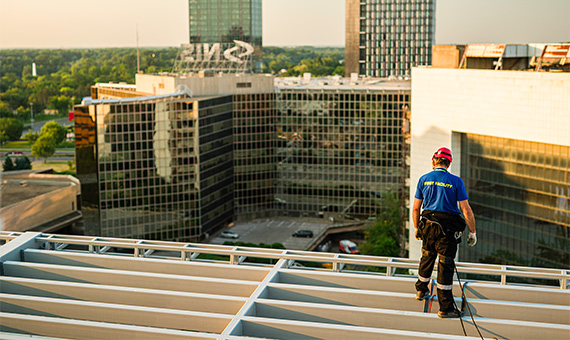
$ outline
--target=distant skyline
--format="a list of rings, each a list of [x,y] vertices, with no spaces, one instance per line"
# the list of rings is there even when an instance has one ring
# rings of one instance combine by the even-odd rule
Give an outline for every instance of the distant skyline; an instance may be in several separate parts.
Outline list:
[[[0,0],[0,48],[75,48],[136,47],[138,26],[138,46],[145,47],[177,46],[188,41],[188,0],[99,0],[95,3],[82,0]],[[438,0],[436,6],[436,44],[499,43],[570,42],[570,0]],[[345,0],[263,0],[263,45],[268,46],[344,46],[345,36]]]

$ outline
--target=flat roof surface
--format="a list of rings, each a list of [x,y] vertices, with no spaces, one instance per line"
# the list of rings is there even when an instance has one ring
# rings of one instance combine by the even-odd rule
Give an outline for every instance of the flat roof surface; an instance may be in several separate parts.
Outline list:
[[[51,184],[39,183],[34,181],[24,180],[5,180],[2,182],[1,191],[0,208],[6,207],[16,203],[48,193],[60,189],[64,186],[70,185],[67,183]]]
[[[480,339],[473,320],[485,339],[567,339],[570,334],[570,291],[567,286],[570,276],[566,270],[457,263],[459,272],[489,276],[487,281],[464,280],[464,290],[473,318],[441,319],[437,317],[437,297],[431,296],[423,301],[415,301],[414,276],[406,272],[417,267],[418,261],[407,259],[185,243],[96,237],[0,232],[0,258],[3,274],[0,278],[0,337],[25,338],[28,334],[58,338],[190,339],[371,339]],[[511,284],[512,277],[542,278],[559,284],[551,286]],[[454,282],[453,291],[459,308],[463,306],[460,286]],[[355,265],[378,269],[366,272],[350,269]],[[330,265],[308,267],[309,263]]]

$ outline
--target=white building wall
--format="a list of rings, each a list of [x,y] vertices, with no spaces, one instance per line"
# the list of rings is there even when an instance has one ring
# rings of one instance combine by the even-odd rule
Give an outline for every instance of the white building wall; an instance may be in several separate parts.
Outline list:
[[[161,95],[168,94],[182,90],[185,88],[189,89],[194,97],[201,96],[243,94],[266,93],[270,93],[274,92],[274,76],[265,74],[251,74],[237,75],[233,74],[225,75],[218,75],[211,77],[200,77],[197,75],[179,75],[136,74],[136,81],[137,91],[147,93],[154,95]],[[247,87],[238,87],[238,83],[250,85]]]
[[[460,139],[457,133],[471,133],[506,138],[570,146],[570,73],[509,71],[414,68],[412,72],[412,88],[410,196],[410,205],[412,205],[418,179],[422,175],[431,170],[431,157],[438,148],[444,146],[452,148],[454,160],[450,169],[451,173],[460,175]],[[416,259],[421,258],[421,241],[415,241],[413,223],[410,213],[410,248],[409,257]]]

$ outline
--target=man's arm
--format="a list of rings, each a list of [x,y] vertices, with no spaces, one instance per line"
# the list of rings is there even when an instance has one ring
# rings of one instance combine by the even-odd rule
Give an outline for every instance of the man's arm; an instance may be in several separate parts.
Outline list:
[[[412,211],[412,215],[415,229],[417,229],[419,224],[420,218],[420,211],[423,201],[423,199],[414,198],[414,203]]]
[[[468,228],[471,233],[476,233],[475,219],[474,216],[473,212],[468,202],[468,200],[464,200],[459,202],[460,206],[461,209],[465,218]]]

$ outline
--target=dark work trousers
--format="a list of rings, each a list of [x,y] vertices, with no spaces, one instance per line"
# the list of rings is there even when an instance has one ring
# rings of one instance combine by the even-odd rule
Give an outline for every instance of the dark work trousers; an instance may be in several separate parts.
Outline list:
[[[435,262],[436,258],[439,258],[438,266],[437,287],[437,294],[440,307],[440,311],[449,312],[454,310],[452,289],[453,285],[454,260],[457,250],[457,242],[452,231],[444,232],[444,228],[437,223],[426,221],[420,229],[422,236],[422,257],[419,266],[418,280],[416,283],[416,291],[430,292],[428,286]]]

